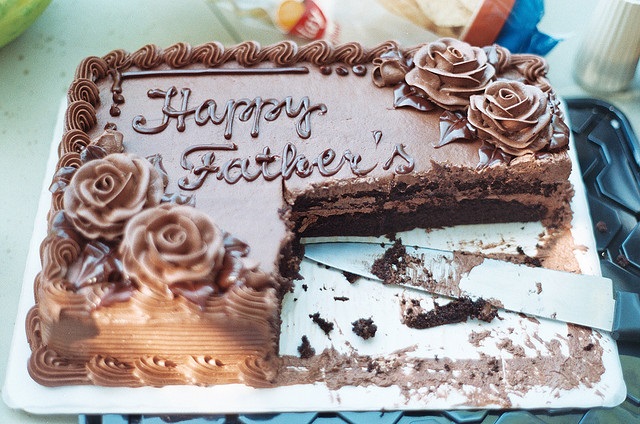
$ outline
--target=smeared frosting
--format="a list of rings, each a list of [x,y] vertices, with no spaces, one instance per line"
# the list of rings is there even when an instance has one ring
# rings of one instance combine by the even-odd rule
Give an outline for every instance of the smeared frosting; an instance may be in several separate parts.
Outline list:
[[[592,388],[602,380],[605,370],[601,360],[602,348],[597,341],[599,334],[583,327],[568,325],[566,335],[558,335],[549,341],[543,341],[539,334],[532,335],[543,345],[526,356],[520,355],[522,351],[533,349],[531,341],[516,344],[508,338],[500,340],[489,331],[477,334],[470,343],[478,346],[491,343],[506,354],[495,356],[480,352],[478,359],[455,359],[448,357],[420,358],[413,355],[415,346],[379,357],[352,353],[341,353],[332,348],[325,349],[319,354],[307,359],[285,355],[278,379],[281,385],[303,384],[309,381],[322,381],[333,389],[354,385],[365,386],[373,385],[380,387],[397,386],[406,400],[418,400],[427,405],[431,400],[463,393],[466,399],[465,404],[480,408],[514,408],[514,399],[533,394],[542,386],[554,388],[549,396],[557,395],[559,389]]]
[[[484,50],[455,39],[445,38],[426,45],[416,53],[413,60],[415,67],[406,76],[407,83],[425,91],[430,99],[441,107],[448,110],[457,110],[464,109],[469,103],[470,96],[481,93],[495,76],[495,70],[488,60]]]
[[[120,249],[125,271],[143,286],[153,291],[170,296],[170,285],[182,283],[195,284],[215,280],[216,273],[221,269],[225,251],[223,235],[221,231],[205,213],[189,206],[166,204],[143,211],[133,217],[127,224]]]
[[[552,129],[550,125],[552,119],[552,115],[547,96],[543,91],[534,86],[515,81],[497,81],[488,86],[484,94],[471,96],[468,114],[468,120],[477,130],[481,138],[498,147],[505,152],[517,156],[537,152],[548,147],[552,137]]]
[[[126,222],[145,208],[157,205],[160,201],[164,189],[160,175],[146,159],[124,153],[110,154],[103,159],[93,160],[83,165],[73,176],[64,194],[64,205],[67,216],[80,233],[89,239],[104,238],[110,240],[120,236],[123,232]]]

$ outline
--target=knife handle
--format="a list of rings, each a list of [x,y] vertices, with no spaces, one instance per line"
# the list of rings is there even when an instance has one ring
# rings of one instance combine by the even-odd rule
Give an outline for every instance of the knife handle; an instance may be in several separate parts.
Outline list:
[[[612,333],[612,337],[616,340],[640,341],[640,294],[635,292],[619,291],[616,294],[616,305]]]

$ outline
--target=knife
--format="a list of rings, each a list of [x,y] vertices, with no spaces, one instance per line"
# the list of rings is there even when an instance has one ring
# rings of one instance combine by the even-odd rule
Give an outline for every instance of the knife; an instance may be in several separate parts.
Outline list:
[[[640,340],[640,297],[637,293],[614,290],[613,283],[609,278],[558,271],[445,250],[406,246],[397,244],[349,242],[306,243],[305,256],[313,261],[371,280],[408,287],[451,298],[469,297],[473,300],[483,299],[498,308],[590,327],[610,332],[615,339],[631,339]]]

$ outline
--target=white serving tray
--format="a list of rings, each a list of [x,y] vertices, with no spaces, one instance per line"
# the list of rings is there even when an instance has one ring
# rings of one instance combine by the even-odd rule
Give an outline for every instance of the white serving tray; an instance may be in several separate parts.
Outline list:
[[[30,353],[24,329],[27,312],[33,304],[33,280],[39,269],[39,245],[46,231],[46,214],[50,206],[48,189],[57,158],[57,147],[63,130],[60,124],[55,131],[30,247],[3,391],[3,399],[10,407],[38,414],[170,414],[259,413],[317,411],[476,409],[502,406],[480,404],[478,399],[459,387],[441,387],[434,394],[417,393],[409,396],[396,387],[366,387],[346,386],[333,391],[323,384],[308,384],[257,390],[240,384],[209,387],[181,386],[130,388],[112,388],[91,386],[45,387],[33,382],[26,369]],[[457,359],[475,359],[482,353],[508,360],[510,354],[496,346],[507,337],[515,344],[528,345],[527,354],[549,354],[546,349],[553,340],[566,345],[567,324],[542,319],[537,323],[515,314],[501,312],[502,319],[488,323],[473,321],[426,330],[411,330],[400,324],[397,300],[406,293],[401,289],[379,285],[362,288],[359,283],[349,284],[341,273],[318,266],[305,260],[301,265],[306,291],[300,285],[284,298],[281,349],[282,354],[296,355],[301,335],[306,335],[318,353],[325,347],[344,353],[356,351],[363,355],[389,354],[407,347],[418,346],[411,355]],[[511,403],[509,407],[520,409],[613,407],[624,401],[626,394],[616,343],[607,333],[594,333],[593,341],[602,348],[602,359],[605,371],[598,383],[567,390],[541,385],[533,385],[505,393]],[[418,231],[402,234],[403,240],[409,244],[429,243],[433,245],[500,248],[509,245],[524,246],[525,252],[535,248],[541,228],[539,223],[513,225],[457,227],[429,232]],[[575,251],[584,273],[600,273],[584,187],[576,168],[572,178],[575,188],[573,233],[576,245],[584,247]],[[380,329],[374,338],[366,341],[354,335],[346,324],[360,317],[372,317]],[[332,321],[336,326],[329,339],[307,316],[316,312]],[[469,343],[472,332],[490,334],[478,344]],[[349,302],[336,302],[334,297],[349,298]],[[539,341],[531,345],[532,338]]]

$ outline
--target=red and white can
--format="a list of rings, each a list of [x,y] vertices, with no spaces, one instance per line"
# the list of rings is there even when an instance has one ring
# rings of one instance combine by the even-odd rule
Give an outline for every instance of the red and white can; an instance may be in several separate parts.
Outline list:
[[[314,0],[284,0],[280,4],[276,13],[276,24],[284,33],[300,37],[311,40],[317,40],[323,38],[327,29],[329,22],[321,7]]]

